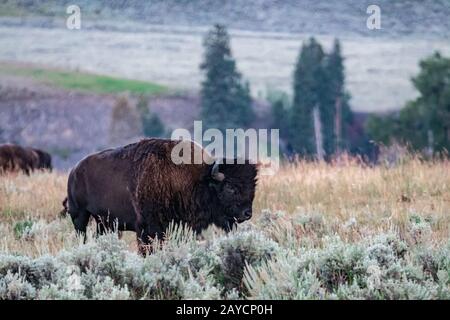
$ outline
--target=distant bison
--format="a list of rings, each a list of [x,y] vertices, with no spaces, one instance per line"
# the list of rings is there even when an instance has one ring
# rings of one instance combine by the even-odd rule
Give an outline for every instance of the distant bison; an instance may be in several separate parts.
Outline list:
[[[68,196],[64,204],[72,219],[76,231],[84,235],[91,215],[96,221],[98,234],[104,233],[107,229],[127,230],[136,231],[139,251],[145,255],[147,245],[154,238],[162,239],[163,233],[171,221],[184,223],[190,226],[197,233],[213,224],[229,232],[236,223],[250,219],[252,215],[252,205],[255,193],[257,166],[246,161],[242,164],[223,164],[215,161],[202,149],[196,143],[184,141],[193,152],[200,152],[211,161],[202,160],[200,164],[175,164],[171,158],[172,149],[181,141],[158,139],[145,139],[139,142],[115,149],[106,150],[89,156],[80,161],[71,171],[68,180]]]
[[[0,146],[0,173],[13,172],[21,171],[28,175],[33,171],[37,169],[45,169],[52,170],[51,156],[48,153],[38,149],[21,147],[21,146],[13,144],[4,144]]]
[[[31,148],[32,152],[34,152],[38,155],[38,159],[37,166],[36,165],[35,169],[46,169],[50,171],[52,171],[52,159],[50,154],[46,152],[39,149]]]

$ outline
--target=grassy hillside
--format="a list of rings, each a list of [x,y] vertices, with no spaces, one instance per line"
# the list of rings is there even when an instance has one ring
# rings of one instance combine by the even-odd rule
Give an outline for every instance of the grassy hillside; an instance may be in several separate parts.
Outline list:
[[[267,1],[255,0],[247,0],[243,6],[240,0],[216,1],[194,0],[187,1],[173,0],[134,1],[79,0],[75,3],[81,7],[84,17],[101,18],[109,19],[113,16],[118,19],[125,19],[155,24],[171,22],[178,25],[204,26],[219,22],[225,23],[233,28],[252,30],[304,32],[304,33],[339,34],[370,34],[370,30],[363,28],[366,16],[366,8],[373,3],[369,0],[314,1],[304,0]],[[448,35],[449,28],[448,15],[450,11],[450,4],[448,0],[419,1],[402,1],[380,0],[376,2],[383,10],[383,23],[382,34],[423,34]],[[69,0],[2,0],[0,4],[0,16],[36,16],[59,17],[64,16],[65,8],[69,5],[74,3]],[[229,8],[240,8],[233,10]]]
[[[228,235],[212,227],[203,233],[204,241],[198,241],[188,229],[174,228],[168,230],[165,245],[145,260],[136,255],[135,235],[127,232],[122,241],[114,234],[95,239],[92,224],[88,243],[83,245],[76,237],[70,218],[58,218],[67,178],[65,174],[35,174],[30,177],[20,175],[3,177],[0,181],[0,228],[2,235],[0,246],[0,288],[0,298],[98,299],[177,298],[221,299],[225,298],[314,299],[450,299],[450,215],[450,165],[449,161],[422,162],[415,158],[394,167],[366,167],[352,161],[332,165],[301,162],[283,167],[277,175],[260,177],[254,206],[255,216]]]
[[[95,93],[112,93],[129,92],[135,94],[143,94],[152,95],[166,92],[167,88],[163,86],[150,82],[118,78],[102,75],[72,71],[62,71],[54,69],[30,66],[25,66],[2,63],[0,65],[0,74],[30,78],[39,83],[42,83],[65,89],[83,91]]]

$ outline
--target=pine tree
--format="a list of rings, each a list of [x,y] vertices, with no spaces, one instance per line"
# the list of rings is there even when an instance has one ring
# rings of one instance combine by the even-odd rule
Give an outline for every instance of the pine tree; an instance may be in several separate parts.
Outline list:
[[[285,92],[275,90],[277,91],[270,91],[268,94],[267,99],[271,106],[271,122],[270,126],[275,129],[279,129],[280,137],[287,140],[289,139],[289,127],[290,123],[289,119],[290,105],[291,105],[290,96]]]
[[[142,128],[138,112],[134,106],[130,104],[129,100],[127,96],[119,96],[116,101],[113,107],[111,115],[110,132],[110,143],[121,143],[135,137],[139,136],[142,132]]]
[[[372,116],[367,123],[367,130],[370,136],[373,140],[387,144],[392,143],[396,141],[407,144],[414,149],[421,151],[426,151],[430,155],[434,152],[438,152],[450,149],[450,58],[442,57],[439,53],[435,53],[434,55],[420,62],[420,73],[412,79],[414,85],[420,94],[416,100],[408,102],[404,108],[398,112],[383,117],[379,116]]]
[[[415,118],[423,119],[425,124],[424,129],[423,136],[428,136],[430,145],[429,148],[436,151],[450,150],[450,58],[442,57],[440,53],[436,52],[430,57],[420,62],[420,73],[412,80],[415,88],[419,91],[420,95],[408,108],[417,108],[417,110],[409,112],[409,114],[414,113],[418,114]],[[412,125],[411,116],[409,122],[403,121],[406,127]],[[403,114],[407,113],[403,110]]]
[[[285,113],[283,103],[281,100],[276,100],[272,105],[272,110],[271,108],[273,122],[272,123],[272,127],[275,128],[280,128],[284,122],[285,120]]]
[[[324,126],[326,131],[324,135],[326,152],[330,155],[336,152],[338,153],[345,148],[350,148],[346,135],[347,129],[353,120],[353,115],[349,105],[350,96],[345,90],[345,75],[340,43],[338,39],[335,39],[333,48],[331,52],[327,57],[325,63],[327,83],[327,92],[323,95],[324,99],[322,115],[324,115]]]
[[[313,108],[319,108],[323,101],[322,93],[326,90],[325,83],[325,72],[323,62],[325,55],[321,46],[313,37],[307,43],[303,45],[298,60],[294,74],[294,93],[293,102],[291,110],[290,133],[290,141],[294,151],[303,156],[310,157],[316,153],[313,118]]]
[[[150,137],[160,137],[164,135],[164,126],[161,120],[157,114],[151,112],[148,106],[148,98],[142,94],[139,98],[137,105],[137,109],[139,113],[142,125],[143,132],[145,136]]]
[[[321,109],[323,118],[324,128],[324,143],[326,152],[329,156],[342,147],[342,111],[344,91],[344,77],[343,60],[341,55],[340,44],[337,38],[334,43],[333,49],[327,57],[325,61],[325,69],[327,81],[327,92],[324,93],[322,107]]]
[[[204,40],[205,53],[203,62],[200,67],[205,73],[205,79],[202,83],[201,96],[201,113],[205,128],[217,128],[223,130],[227,128],[246,127],[253,118],[252,103],[250,92],[249,84],[242,81],[242,76],[237,70],[235,60],[233,59],[230,47],[230,38],[224,26],[220,25],[216,25],[206,36]]]

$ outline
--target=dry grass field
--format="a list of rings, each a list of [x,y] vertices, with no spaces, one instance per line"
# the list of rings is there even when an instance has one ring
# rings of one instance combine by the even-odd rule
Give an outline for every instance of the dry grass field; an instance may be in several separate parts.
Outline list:
[[[61,202],[65,195],[67,174],[58,173],[36,173],[29,177],[21,175],[1,176],[0,181],[0,282],[0,298],[119,298],[272,298],[279,299],[368,298],[395,299],[422,298],[427,299],[450,298],[450,162],[445,160],[426,162],[412,157],[399,165],[369,167],[352,160],[332,164],[299,162],[283,166],[275,176],[263,176],[259,179],[254,207],[255,215],[251,222],[244,223],[229,235],[213,228],[207,229],[201,241],[185,229],[175,228],[168,232],[167,246],[144,260],[135,254],[135,238],[131,232],[120,241],[114,234],[96,239],[91,235],[85,245],[76,236],[69,218],[60,218]],[[42,266],[42,259],[52,259],[54,264],[63,263],[66,268],[79,270],[64,276],[59,275],[42,283],[29,275],[26,270],[34,270],[30,265]],[[152,280],[140,279],[138,285],[122,275],[103,271],[105,256],[98,258],[99,253],[121,261],[109,260],[109,267],[118,263],[113,269],[129,271],[122,261],[132,261],[133,268],[144,268],[138,274],[149,272],[156,278]],[[81,281],[80,290],[67,289],[57,282],[72,276]],[[29,268],[22,266],[22,275],[15,276],[10,272],[21,263],[25,263]],[[177,280],[164,281],[164,274],[175,272]],[[184,262],[190,270],[183,279]],[[27,262],[10,262],[20,256]]]
[[[424,162],[416,157],[400,165],[391,167],[381,166],[370,167],[359,164],[355,161],[349,160],[343,163],[334,165],[299,162],[285,167],[275,176],[261,179],[255,204],[258,212],[264,209],[285,211],[289,213],[312,213],[329,220],[344,224],[354,220],[361,228],[376,231],[386,230],[391,227],[398,228],[403,234],[411,217],[416,215],[431,219],[434,227],[433,231],[436,239],[447,239],[449,235],[450,221],[450,163],[446,161]]]

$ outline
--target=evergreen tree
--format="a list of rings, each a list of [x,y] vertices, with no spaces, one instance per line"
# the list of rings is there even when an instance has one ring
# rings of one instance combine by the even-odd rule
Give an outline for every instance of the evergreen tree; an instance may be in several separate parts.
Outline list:
[[[396,128],[397,124],[393,115],[381,115],[371,114],[368,118],[365,124],[365,128],[369,135],[370,139],[372,139],[375,143],[380,144],[387,145],[393,142],[392,140],[395,135],[396,137]]]
[[[145,136],[150,137],[162,137],[164,134],[164,126],[161,120],[157,114],[151,112],[148,106],[148,98],[142,94],[139,98],[137,105],[137,109],[139,113],[142,125],[143,132]]]
[[[138,113],[135,107],[131,105],[127,96],[119,96],[116,101],[113,107],[111,115],[110,132],[110,142],[113,143],[118,144],[140,135],[141,135],[142,129]]]
[[[330,155],[341,149],[344,145],[343,140],[344,126],[345,128],[344,108],[347,108],[346,112],[349,112],[348,101],[345,101],[346,97],[344,93],[344,72],[343,59],[341,55],[341,50],[339,40],[336,39],[332,51],[327,57],[325,64],[326,77],[327,81],[326,83],[327,89],[323,96],[323,102],[321,106],[321,112],[324,131],[324,145],[326,153]]]
[[[303,45],[298,59],[294,74],[294,94],[290,117],[290,141],[294,151],[303,156],[310,157],[316,153],[314,132],[313,115],[312,116],[313,108],[318,107],[323,103],[323,94],[326,90],[326,76],[323,64],[323,60],[325,55],[320,44],[312,37],[307,43]]]
[[[430,147],[437,151],[450,150],[450,58],[442,57],[437,51],[434,55],[420,62],[421,72],[412,80],[416,89],[419,91],[420,95],[410,108],[416,108],[416,111],[411,111],[411,113],[417,113],[417,116],[422,118],[425,122],[423,136],[430,136],[426,143],[431,143]],[[412,126],[412,122],[408,121],[406,126]]]
[[[415,87],[421,95],[415,100],[410,102],[400,111],[386,116],[372,116],[369,120],[366,127],[369,134],[373,140],[387,144],[396,141],[407,144],[417,150],[433,152],[446,150],[450,150],[450,59],[443,57],[438,53],[420,62],[420,73],[412,80]]]
[[[324,53],[320,45],[312,37],[302,48],[294,76],[294,99],[291,114],[291,130],[290,139],[295,151],[305,156],[311,156],[317,152],[315,145],[314,126],[312,116],[312,111],[315,106],[319,109],[320,117],[322,144],[326,159],[330,158],[335,152],[344,148],[350,148],[346,135],[347,129],[353,118],[349,103],[349,96],[345,91],[345,81],[343,61],[339,40],[335,40],[332,52],[328,55]]]
[[[204,40],[205,53],[203,62],[200,67],[205,73],[205,79],[202,83],[201,96],[201,113],[205,128],[217,128],[223,130],[227,128],[245,127],[248,126],[253,117],[249,84],[242,81],[241,75],[237,70],[235,60],[233,59],[230,47],[230,38],[224,26],[220,25],[216,25],[206,36]]]
[[[290,105],[290,99],[289,95],[282,91],[270,91],[267,96],[267,99],[271,106],[271,120],[270,127],[274,129],[279,129],[280,138],[285,140],[289,140],[289,127],[290,123],[289,119]]]
[[[272,124],[272,128],[280,129],[280,133],[286,131],[282,129],[284,129],[286,125],[287,121],[287,115],[285,110],[284,105],[282,100],[276,100],[276,101],[272,103],[272,120],[273,118]]]

